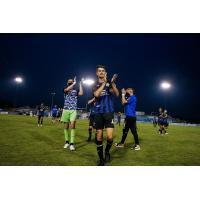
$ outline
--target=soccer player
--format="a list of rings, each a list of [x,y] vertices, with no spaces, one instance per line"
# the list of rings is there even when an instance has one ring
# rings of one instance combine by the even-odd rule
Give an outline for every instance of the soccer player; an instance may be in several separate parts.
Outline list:
[[[57,113],[57,117],[56,115],[58,121],[60,122],[60,119],[62,112],[61,108],[59,108]]]
[[[54,105],[52,109],[52,122],[55,123],[57,117],[58,111],[57,105]]]
[[[109,152],[113,142],[114,119],[114,110],[113,103],[112,98],[113,100],[113,93],[116,97],[119,96],[119,92],[117,88],[115,82],[117,77],[116,73],[109,82],[107,79],[107,74],[105,66],[101,65],[97,65],[96,72],[98,79],[94,88],[95,104],[95,115],[94,119],[95,123],[95,128],[97,129],[96,140],[97,150],[99,158],[99,166],[104,166],[105,162],[109,162],[110,160],[110,154]],[[105,157],[104,159],[103,146],[103,129],[106,128],[107,142],[107,144],[105,150]]]
[[[127,88],[126,91],[123,87],[122,92],[122,105],[126,106],[125,107],[125,114],[126,116],[124,124],[125,126],[123,130],[122,138],[120,143],[116,143],[115,146],[118,147],[124,147],[124,145],[129,129],[130,129],[134,137],[134,140],[135,144],[132,149],[136,150],[140,150],[140,148],[138,136],[136,124],[136,109],[135,111],[136,106],[136,102],[137,100],[135,94],[134,96],[135,90],[132,88]],[[125,98],[127,92],[129,97],[127,99]]]
[[[154,113],[153,120],[153,126],[156,127],[157,125],[157,117]]]
[[[163,109],[161,108],[159,108],[158,118],[159,132],[158,130],[159,134],[162,134],[163,126]]]
[[[164,134],[168,134],[166,130],[167,130],[169,124],[168,121],[168,117],[167,110],[164,110],[163,115],[163,128]]]
[[[94,124],[95,109],[95,97],[91,98],[88,102],[88,105],[90,105],[90,109],[89,120],[89,124],[88,135],[89,133],[88,140],[86,141],[90,142],[91,141],[92,133],[93,129],[95,129]]]
[[[118,112],[117,115],[117,123],[115,124],[119,124],[120,127],[121,121],[121,112]]]
[[[38,127],[41,126],[42,128],[43,124],[43,120],[45,109],[45,107],[43,103],[41,103],[40,107],[39,105],[37,109],[38,121]]]
[[[76,85],[76,76],[73,81],[73,79],[69,79],[67,82],[67,86],[65,87],[64,88],[64,106],[61,119],[61,122],[64,122],[64,129],[65,143],[64,147],[65,149],[68,148],[72,151],[76,150],[75,149],[74,142],[75,144],[75,130],[76,126],[77,108],[77,98],[78,96],[82,96],[83,94],[82,79],[80,82],[79,87],[79,91],[73,87]],[[69,137],[69,125],[71,126],[71,130],[70,139]]]

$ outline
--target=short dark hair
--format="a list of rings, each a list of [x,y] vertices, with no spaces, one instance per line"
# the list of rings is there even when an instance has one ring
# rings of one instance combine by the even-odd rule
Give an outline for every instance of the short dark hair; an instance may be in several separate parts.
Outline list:
[[[96,71],[98,68],[102,68],[106,70],[104,71],[107,71],[105,66],[104,65],[100,65],[100,64],[96,66]]]

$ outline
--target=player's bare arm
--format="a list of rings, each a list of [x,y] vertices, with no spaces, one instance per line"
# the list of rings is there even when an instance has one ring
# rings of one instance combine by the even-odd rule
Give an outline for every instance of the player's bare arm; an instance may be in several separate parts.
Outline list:
[[[96,90],[94,91],[94,95],[97,99],[99,97],[104,88],[106,84],[106,82],[103,82],[101,86]]]
[[[76,78],[75,76],[73,81],[72,79],[72,84],[65,88],[64,91],[65,93],[71,90],[74,86],[75,84],[76,86]]]
[[[95,101],[95,97],[91,99],[88,101],[88,104],[90,104],[94,102]]]
[[[82,96],[83,94],[83,86],[82,85],[83,79],[81,79],[79,86],[79,91],[78,96]]]

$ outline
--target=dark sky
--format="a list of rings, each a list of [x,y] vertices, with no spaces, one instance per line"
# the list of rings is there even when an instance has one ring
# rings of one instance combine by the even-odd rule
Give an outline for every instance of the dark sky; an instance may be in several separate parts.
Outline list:
[[[77,76],[77,78],[86,77],[96,78],[95,74],[96,64],[102,64],[107,66],[109,79],[116,72],[119,76],[117,85],[121,91],[121,87],[135,87],[138,100],[137,110],[149,113],[156,110],[166,102],[168,112],[173,116],[179,116],[185,119],[191,119],[199,121],[199,100],[200,102],[199,85],[200,47],[200,34],[0,34],[0,100],[7,100],[14,102],[16,98],[18,104],[34,106],[42,102],[49,106],[51,102],[51,91],[56,92],[55,100],[56,104],[63,105],[63,97],[62,90],[67,78]],[[170,91],[162,91],[159,87],[161,80],[166,80],[170,81],[173,87]],[[17,75],[23,76],[25,81],[22,85],[17,87],[12,80]],[[79,99],[79,107],[83,107],[86,100],[86,96]],[[120,98],[116,100],[116,111],[121,110]]]

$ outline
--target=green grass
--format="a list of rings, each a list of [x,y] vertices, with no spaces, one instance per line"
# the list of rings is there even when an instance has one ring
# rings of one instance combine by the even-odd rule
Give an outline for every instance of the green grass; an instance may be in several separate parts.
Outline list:
[[[63,128],[63,124],[52,124],[50,119],[44,118],[44,127],[37,127],[36,118],[24,116],[0,115],[0,166],[64,166],[68,165],[73,166],[95,166],[97,163],[97,154],[94,142],[87,143],[87,138],[88,120],[78,120],[77,125],[76,150],[75,152],[63,149],[64,139]],[[133,138],[131,133],[128,135],[125,148],[119,149],[112,147],[111,152],[112,160],[108,165],[117,166],[189,166],[200,165],[200,127],[192,127],[170,126],[168,135],[160,136],[156,131],[151,124],[138,124],[138,130],[141,147],[141,151],[136,151],[129,149],[133,143]],[[115,126],[114,142],[120,141],[122,127]]]

